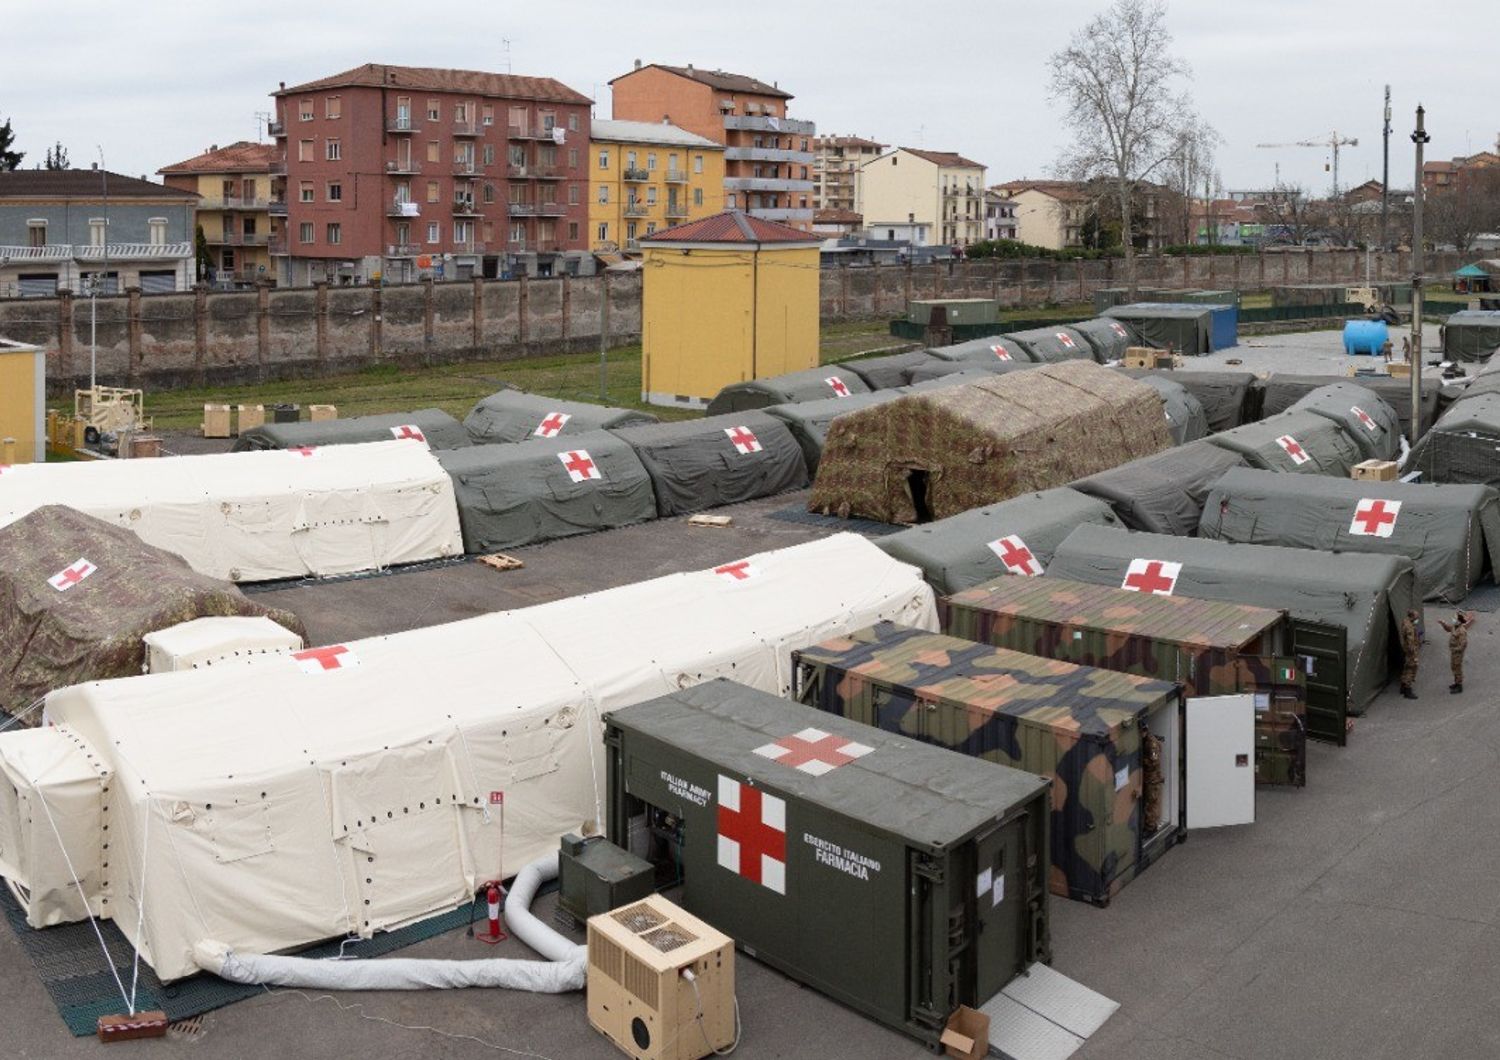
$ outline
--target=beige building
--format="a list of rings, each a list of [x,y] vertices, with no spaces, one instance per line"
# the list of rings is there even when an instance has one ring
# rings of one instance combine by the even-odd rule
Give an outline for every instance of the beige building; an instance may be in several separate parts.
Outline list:
[[[859,212],[861,167],[886,150],[887,145],[858,136],[830,136],[815,137],[813,171],[815,183],[815,209]]]
[[[224,147],[214,146],[202,154],[159,170],[167,186],[195,192],[200,196],[196,223],[206,239],[210,274],[199,278],[222,285],[251,283],[273,278],[269,253],[271,193],[271,165],[276,153],[273,145],[240,141]]]
[[[1081,234],[1090,198],[1078,183],[1064,181],[1013,181],[995,187],[992,191],[1008,198],[1014,203],[1015,238],[1024,243],[1053,250],[1082,245]]]
[[[902,147],[863,163],[860,174],[860,209],[866,229],[880,238],[909,239],[916,245],[965,246],[982,240],[984,229],[984,166],[953,152],[931,151]]]

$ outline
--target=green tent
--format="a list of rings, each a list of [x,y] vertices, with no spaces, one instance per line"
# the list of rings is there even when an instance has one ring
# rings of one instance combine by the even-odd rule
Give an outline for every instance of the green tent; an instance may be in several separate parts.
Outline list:
[[[339,419],[290,423],[269,423],[244,431],[233,446],[234,452],[297,448],[388,441],[394,438],[412,438],[426,442],[432,450],[451,450],[466,447],[472,443],[462,424],[442,410],[430,408],[411,412],[373,415]]]
[[[1058,325],[1006,333],[1005,338],[1025,348],[1034,360],[1046,363],[1055,363],[1074,359],[1096,360],[1093,344],[1079,332],[1070,326]]]
[[[1243,457],[1200,440],[1129,462],[1071,483],[1073,489],[1102,500],[1109,504],[1126,527],[1132,530],[1188,537],[1196,533],[1209,489],[1227,470],[1245,466]]]
[[[1465,310],[1449,316],[1442,329],[1442,346],[1444,359],[1458,361],[1486,361],[1500,346],[1500,311],[1490,310]]]
[[[1128,347],[1141,345],[1139,337],[1132,326],[1125,321],[1101,317],[1072,323],[1068,328],[1082,335],[1092,346],[1095,360],[1104,363],[1122,359]]]
[[[1009,336],[993,335],[948,346],[930,348],[926,351],[936,358],[947,361],[973,362],[988,362],[998,360],[1004,362],[1032,362],[1037,361],[1028,348],[1012,340]]]
[[[1166,374],[1149,374],[1139,377],[1140,382],[1157,390],[1162,399],[1165,415],[1174,443],[1179,445],[1205,437],[1208,433],[1207,419],[1202,404],[1183,386]]]
[[[1351,383],[1375,394],[1397,413],[1402,435],[1409,435],[1411,423],[1411,391],[1409,379],[1384,376],[1357,376],[1352,379],[1342,376],[1304,375],[1276,373],[1260,383],[1262,416],[1270,416],[1285,411],[1315,390],[1330,385]],[[1422,393],[1422,414],[1419,435],[1429,429],[1436,418],[1439,404],[1439,389],[1425,384]]]
[[[1184,355],[1195,356],[1212,352],[1212,307],[1183,304],[1139,303],[1108,308],[1103,315],[1129,323],[1141,337],[1143,345],[1161,349],[1170,349]]]
[[[846,397],[856,394],[868,393],[870,389],[858,374],[841,365],[831,365],[760,379],[742,381],[725,386],[707,406],[706,414],[712,416],[741,411],[766,408],[772,405]]]
[[[1211,444],[1241,454],[1250,466],[1267,470],[1303,474],[1348,477],[1352,466],[1364,459],[1359,447],[1339,423],[1309,411],[1289,411],[1267,419],[1210,435],[1205,440]]]
[[[785,423],[801,448],[809,473],[816,474],[829,426],[837,416],[887,402],[907,391],[905,387],[853,395],[847,398],[832,398],[770,406],[762,411]]]
[[[1487,390],[1474,395],[1460,398],[1442,415],[1414,449],[1405,467],[1421,472],[1423,481],[1438,483],[1468,483],[1500,487],[1500,393]]]
[[[1259,418],[1259,394],[1256,384],[1260,381],[1250,372],[1137,369],[1119,369],[1133,379],[1164,375],[1186,388],[1203,406],[1210,433],[1227,430]]]
[[[870,390],[892,389],[908,384],[912,370],[939,363],[928,350],[914,350],[910,352],[855,359],[838,362],[837,367],[853,372],[861,378]]]
[[[565,401],[508,387],[482,399],[465,419],[464,426],[475,444],[488,444],[517,442],[531,438],[557,437],[592,430],[656,423],[657,417],[644,412],[575,401]]]
[[[1394,460],[1400,453],[1402,432],[1400,420],[1395,410],[1370,389],[1352,382],[1345,381],[1327,385],[1310,392],[1293,404],[1287,412],[1305,411],[1324,417],[1339,425],[1360,449],[1363,459]]]

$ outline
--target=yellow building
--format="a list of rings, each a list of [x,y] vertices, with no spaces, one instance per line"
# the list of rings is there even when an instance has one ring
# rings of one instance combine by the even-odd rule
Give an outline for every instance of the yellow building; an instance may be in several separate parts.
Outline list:
[[[214,146],[207,152],[159,171],[167,186],[200,194],[197,221],[207,243],[207,268],[212,272],[197,279],[223,287],[241,285],[272,278],[269,244],[271,211],[276,210],[285,217],[285,202],[272,203],[271,172],[275,146],[241,141],[222,148]]]
[[[815,367],[819,362],[820,235],[736,211],[729,211],[642,237],[642,398],[653,404],[702,407],[726,385]]]
[[[590,248],[599,253],[639,251],[639,239],[672,226],[720,213],[724,205],[725,150],[723,145],[669,124],[636,121],[596,120],[591,123],[589,178]]]
[[[0,338],[0,468],[10,463],[26,463],[46,460],[45,426],[45,353],[40,347],[13,342]]]

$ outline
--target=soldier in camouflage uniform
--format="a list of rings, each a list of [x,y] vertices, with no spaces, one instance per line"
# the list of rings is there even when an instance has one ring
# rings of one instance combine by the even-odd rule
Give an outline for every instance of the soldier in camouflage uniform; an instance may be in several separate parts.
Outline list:
[[[1450,686],[1450,693],[1461,693],[1463,689],[1463,662],[1467,644],[1469,629],[1473,622],[1472,613],[1457,612],[1452,626],[1440,621],[1439,624],[1445,632],[1449,634],[1449,651],[1453,682]]]
[[[1417,677],[1420,645],[1417,630],[1417,622],[1418,616],[1416,610],[1409,610],[1400,625],[1400,640],[1403,657],[1403,664],[1400,682],[1401,695],[1405,698],[1415,700],[1414,683]]]

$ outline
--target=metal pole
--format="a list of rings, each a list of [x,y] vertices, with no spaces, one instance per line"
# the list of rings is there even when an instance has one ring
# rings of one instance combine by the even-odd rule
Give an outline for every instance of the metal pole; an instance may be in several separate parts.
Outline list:
[[[1410,432],[1412,446],[1416,445],[1420,435],[1423,288],[1424,276],[1422,219],[1423,207],[1423,190],[1422,183],[1424,145],[1431,140],[1425,129],[1425,112],[1420,103],[1416,110],[1416,128],[1410,137],[1415,145],[1415,171],[1412,256],[1413,280],[1411,378],[1412,414]]]
[[[1387,83],[1385,90],[1383,136],[1383,164],[1381,210],[1381,237],[1380,247],[1383,253],[1389,249],[1388,221],[1389,201],[1389,149],[1391,125],[1390,87]]]
[[[609,279],[607,270],[599,271],[601,306],[599,350],[599,399],[601,404],[608,405],[607,382],[607,355],[609,340],[610,309],[609,298]],[[643,385],[645,381],[643,373]]]

